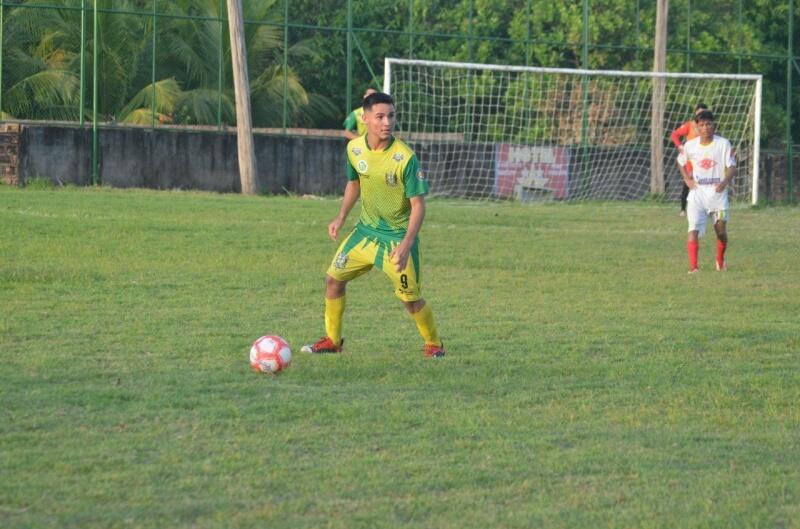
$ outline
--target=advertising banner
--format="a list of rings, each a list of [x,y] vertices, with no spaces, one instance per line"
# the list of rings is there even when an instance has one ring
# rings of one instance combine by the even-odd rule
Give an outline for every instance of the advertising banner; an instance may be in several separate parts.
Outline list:
[[[495,195],[501,198],[514,198],[521,201],[552,199],[566,199],[569,191],[569,149],[560,147],[505,144],[496,144],[495,159]]]

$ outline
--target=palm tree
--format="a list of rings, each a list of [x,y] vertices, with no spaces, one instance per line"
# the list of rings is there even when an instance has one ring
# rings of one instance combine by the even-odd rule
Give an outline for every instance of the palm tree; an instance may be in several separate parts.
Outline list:
[[[193,124],[233,123],[235,116],[232,92],[220,78],[231,79],[231,60],[226,21],[220,21],[220,0],[177,0],[159,5],[167,10],[155,20],[147,9],[153,0],[97,0],[99,11],[98,103],[101,119],[124,123],[149,124],[154,121]],[[68,0],[28,0],[8,10],[4,43],[4,114],[21,118],[76,120],[82,112],[88,116],[88,108],[80,109],[80,11],[66,8],[75,3]],[[275,0],[249,3],[244,13],[247,20],[258,20],[260,24],[250,24],[246,27],[254,122],[258,126],[278,126],[282,123],[284,95],[290,124],[312,124],[316,116],[328,116],[336,113],[333,104],[324,97],[307,92],[291,68],[283,69],[283,45],[282,10]],[[302,40],[286,50],[290,58],[303,57],[314,52]],[[86,48],[86,69],[90,73],[93,43],[88,30]],[[154,52],[156,67],[154,81],[152,67]],[[91,27],[91,13],[87,13],[87,27]],[[87,106],[92,99],[85,96],[84,101]],[[153,50],[153,33],[157,44]]]
[[[212,123],[216,121],[217,102],[221,98],[227,123],[234,123],[233,89],[225,86],[220,93],[220,71],[224,81],[232,79],[231,54],[226,21],[218,21],[220,4],[219,0],[177,0],[170,3],[168,14],[175,16],[194,15],[201,19],[169,18],[159,24],[159,42],[163,38],[166,46],[159,46],[158,64],[172,72],[179,72],[178,81],[183,86],[191,88],[178,103],[179,117],[187,116],[199,123]],[[307,91],[292,68],[283,69],[284,43],[282,21],[282,5],[275,0],[247,2],[244,8],[244,20],[260,22],[246,24],[245,31],[254,125],[263,127],[280,126],[283,118],[284,96],[286,100],[289,122],[293,124],[311,124],[317,116],[326,117],[337,113],[333,103],[325,97]],[[299,41],[285,50],[290,58],[301,58],[314,53],[307,41]],[[220,56],[223,62],[220,69]]]
[[[74,120],[79,117],[80,80],[78,63],[80,35],[73,30],[80,25],[79,15],[73,12],[51,9],[16,7],[8,9],[4,32],[3,46],[4,54],[3,71],[4,89],[2,114],[5,119],[15,117],[31,119]],[[33,6],[40,2],[28,2]]]

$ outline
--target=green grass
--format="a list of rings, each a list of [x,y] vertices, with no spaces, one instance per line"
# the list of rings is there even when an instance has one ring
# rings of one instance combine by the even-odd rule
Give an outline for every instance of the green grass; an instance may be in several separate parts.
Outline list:
[[[442,360],[423,359],[417,331],[381,273],[374,271],[350,285],[345,326],[347,353],[318,357],[301,356],[299,346],[322,335],[323,273],[335,249],[325,230],[340,204],[335,200],[97,189],[20,189],[0,186],[0,526],[7,528],[239,528],[490,528],[800,527],[800,209],[791,208],[736,209],[731,217],[728,273],[713,273],[713,237],[701,241],[701,275],[686,276],[685,225],[674,204],[510,205],[430,201],[423,233],[423,290],[434,311],[449,354]],[[252,373],[246,359],[251,341],[271,332],[286,337],[296,352],[292,367],[276,377]]]

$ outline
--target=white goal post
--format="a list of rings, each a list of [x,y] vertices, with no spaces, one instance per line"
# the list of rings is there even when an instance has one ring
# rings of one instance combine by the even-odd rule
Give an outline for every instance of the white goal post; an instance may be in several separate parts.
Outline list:
[[[639,200],[655,194],[677,200],[683,186],[676,163],[677,150],[670,139],[670,133],[692,117],[695,104],[706,103],[715,115],[718,133],[730,140],[737,154],[738,174],[731,189],[733,202],[757,204],[762,75],[735,74],[671,73],[562,69],[385,58],[384,91],[394,96],[398,115],[397,133],[415,148],[431,182],[432,195],[475,199],[550,200]],[[664,95],[662,130],[652,131],[653,90],[656,85]],[[651,152],[663,152],[661,175],[651,169]],[[650,137],[664,139],[654,150]]]

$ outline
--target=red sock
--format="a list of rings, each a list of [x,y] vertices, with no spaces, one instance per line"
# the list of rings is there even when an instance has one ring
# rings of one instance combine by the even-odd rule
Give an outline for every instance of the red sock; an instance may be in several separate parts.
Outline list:
[[[698,263],[699,241],[687,241],[687,249],[689,258],[690,270],[698,269]]]
[[[716,260],[719,265],[724,265],[724,256],[727,246],[727,242],[723,242],[719,240],[717,242],[717,255]]]

